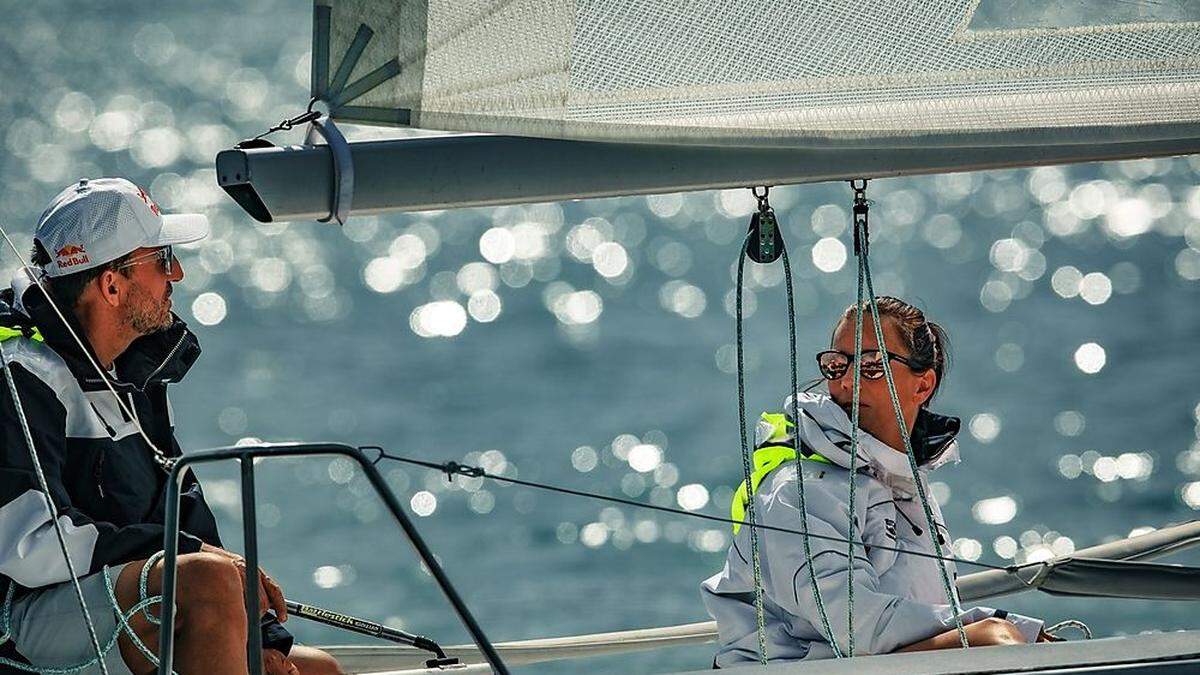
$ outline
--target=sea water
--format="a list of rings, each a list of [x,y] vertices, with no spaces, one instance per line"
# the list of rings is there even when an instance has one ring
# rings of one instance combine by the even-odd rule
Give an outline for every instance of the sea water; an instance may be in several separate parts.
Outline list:
[[[124,175],[147,187],[166,211],[204,211],[214,223],[210,240],[178,251],[186,276],[173,297],[175,310],[199,333],[205,353],[173,395],[179,441],[189,450],[260,440],[318,440],[382,446],[395,455],[476,465],[507,476],[724,517],[740,474],[733,310],[734,264],[754,202],[746,190],[354,218],[345,227],[309,222],[260,224],[243,215],[215,186],[214,153],[302,110],[307,101],[309,6],[278,2],[231,9],[218,3],[76,7],[42,2],[9,9],[0,43],[1,215],[5,229],[26,243],[42,207],[61,187],[82,176]],[[1195,352],[1200,312],[1200,160],[1181,158],[872,181],[872,267],[877,291],[915,301],[952,336],[952,368],[933,408],[963,418],[962,463],[934,473],[932,492],[943,505],[959,558],[1001,564],[1032,561],[1195,516],[1200,504],[1200,390]],[[705,620],[697,584],[722,566],[731,531],[721,524],[438,472],[385,461],[378,465],[488,636],[496,641],[631,629]],[[333,457],[259,463],[258,509],[263,561],[292,599],[387,623],[449,644],[470,640],[355,465]],[[850,191],[843,183],[775,189],[771,194],[793,262],[801,379],[816,376],[812,355],[827,345],[834,320],[854,296],[853,259],[848,257]],[[790,383],[782,266],[747,265],[746,344],[747,413],[778,409]],[[1052,621],[1080,617],[1100,636],[1197,627],[1191,604],[1055,598],[1029,593],[995,603]],[[531,672],[621,672],[704,668],[711,660],[711,645],[531,668]],[[239,497],[234,466],[200,469],[229,548],[241,550]],[[287,625],[306,643],[360,643],[368,640],[294,620]]]

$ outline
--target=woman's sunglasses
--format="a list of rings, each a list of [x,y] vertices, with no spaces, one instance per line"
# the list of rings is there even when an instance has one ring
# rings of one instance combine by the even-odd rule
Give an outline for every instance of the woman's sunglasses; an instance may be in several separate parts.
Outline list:
[[[900,362],[915,371],[925,371],[927,367],[908,358],[891,352],[876,350],[864,350],[861,355],[861,373],[864,378],[870,380],[878,380],[884,376],[883,357]],[[825,379],[831,381],[838,380],[848,372],[855,356],[835,350],[828,350],[817,354],[816,359],[820,372]]]
[[[121,269],[150,262],[158,261],[162,266],[164,273],[169,276],[172,274],[174,257],[171,246],[165,246],[146,254],[129,259],[114,269]]]

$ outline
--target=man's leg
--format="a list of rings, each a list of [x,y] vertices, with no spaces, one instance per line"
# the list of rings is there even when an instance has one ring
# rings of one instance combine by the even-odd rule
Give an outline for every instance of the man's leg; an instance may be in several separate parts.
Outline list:
[[[294,645],[291,650],[287,659],[297,666],[300,675],[342,675],[343,672],[335,659],[325,652],[315,648],[301,645]]]
[[[247,672],[246,638],[247,626],[241,578],[238,570],[229,558],[208,552],[181,555],[178,560],[177,579],[175,670],[184,675],[193,673],[242,674]],[[145,561],[135,561],[125,566],[114,588],[119,606],[126,612],[139,601],[139,578]],[[123,631],[119,643],[121,656],[132,672],[138,675],[153,672],[154,668]],[[141,611],[130,620],[130,625],[143,644],[156,654],[158,650],[158,627],[148,622]],[[151,570],[148,580],[148,594],[160,595],[163,563],[160,559]],[[149,608],[155,617],[160,616],[160,608],[156,605]]]

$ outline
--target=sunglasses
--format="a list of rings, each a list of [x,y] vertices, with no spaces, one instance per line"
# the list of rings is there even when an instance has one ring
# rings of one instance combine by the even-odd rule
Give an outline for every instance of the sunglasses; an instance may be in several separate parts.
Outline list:
[[[172,247],[168,245],[146,254],[129,259],[114,269],[118,270],[138,265],[157,261],[161,264],[163,270],[166,275],[170,276],[173,271],[173,262],[174,258],[173,254]]]
[[[876,350],[864,350],[861,354],[861,374],[863,378],[870,380],[878,380],[884,376],[884,357],[900,362],[915,371],[925,371],[927,367],[908,358],[891,352]],[[820,372],[825,379],[831,381],[838,380],[848,372],[854,360],[854,356],[835,350],[828,350],[817,354],[816,359]]]

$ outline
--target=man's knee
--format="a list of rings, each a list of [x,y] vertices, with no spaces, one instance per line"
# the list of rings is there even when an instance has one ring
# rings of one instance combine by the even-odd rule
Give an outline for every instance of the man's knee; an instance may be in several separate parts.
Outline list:
[[[296,665],[300,675],[341,675],[343,672],[335,659],[327,653],[319,649],[300,645],[296,645],[292,649],[288,658]]]
[[[179,556],[177,568],[178,572],[177,595],[181,608],[190,609],[203,605],[224,608],[230,615],[239,614],[244,617],[243,590],[241,574],[231,558],[212,553],[200,552]]]

